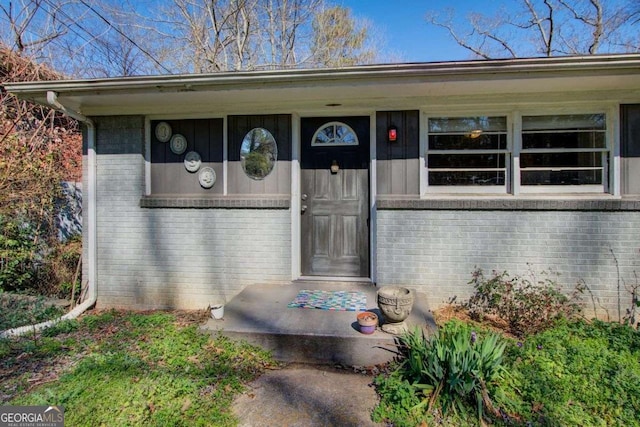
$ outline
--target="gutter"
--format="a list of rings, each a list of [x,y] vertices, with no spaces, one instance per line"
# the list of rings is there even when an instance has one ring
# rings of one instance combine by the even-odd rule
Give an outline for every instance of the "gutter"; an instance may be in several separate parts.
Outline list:
[[[47,90],[47,103],[50,107],[67,115],[87,125],[88,153],[88,169],[87,173],[88,187],[86,193],[87,199],[83,195],[83,199],[87,201],[87,222],[83,224],[83,230],[87,225],[88,241],[88,298],[68,313],[57,319],[36,324],[23,326],[0,332],[0,338],[23,335],[31,332],[35,332],[45,329],[65,320],[75,319],[87,310],[95,305],[97,298],[97,248],[96,239],[97,235],[96,214],[96,194],[97,174],[96,151],[96,135],[94,122],[89,118],[75,111],[68,109],[58,101],[56,92]]]

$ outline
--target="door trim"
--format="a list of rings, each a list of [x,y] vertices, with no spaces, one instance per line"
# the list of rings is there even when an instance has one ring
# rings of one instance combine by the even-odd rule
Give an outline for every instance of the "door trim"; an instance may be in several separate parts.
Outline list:
[[[369,281],[375,284],[377,279],[377,224],[376,205],[377,193],[376,176],[376,113],[369,111],[328,111],[311,112],[305,111],[304,115],[297,113],[292,113],[292,128],[291,189],[291,280],[313,280],[320,281],[324,280],[333,281]],[[325,117],[352,116],[368,116],[370,125],[369,189],[369,216],[370,220],[369,229],[369,277],[337,277],[310,276],[314,279],[307,276],[302,276],[301,225],[301,217],[300,213],[301,207],[301,170],[300,166],[301,154],[301,119],[305,117]]]
[[[301,143],[300,139],[301,127],[301,118],[299,114],[294,113],[292,116],[292,147],[291,170],[291,200],[290,204],[291,208],[290,212],[291,216],[291,281],[296,280],[300,278],[301,274],[301,215],[299,214],[301,209],[301,178],[300,159]]]
[[[369,171],[369,203],[370,201],[369,212],[370,223],[369,230],[370,235],[369,238],[370,243],[369,246],[369,265],[370,269],[369,274],[372,283],[377,283],[377,232],[377,211],[376,207],[377,191],[377,176],[376,163],[377,153],[376,149],[377,145],[376,128],[376,111],[370,114],[370,148]]]

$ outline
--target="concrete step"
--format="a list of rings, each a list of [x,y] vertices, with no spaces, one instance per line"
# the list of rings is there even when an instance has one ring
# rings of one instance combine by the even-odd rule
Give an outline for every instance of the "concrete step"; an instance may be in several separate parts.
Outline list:
[[[286,307],[302,289],[363,291],[367,298],[367,309],[376,312],[381,320],[382,316],[377,306],[377,287],[371,283],[347,282],[296,281],[290,284],[260,284],[249,286],[224,306],[224,318],[220,320],[211,319],[202,327],[213,334],[220,333],[231,338],[243,340],[270,350],[276,359],[287,362],[326,364],[337,364],[345,366],[373,366],[393,360],[396,355],[396,336],[381,331],[380,326],[372,335],[361,334],[356,320],[357,311],[332,311],[316,309],[290,308]],[[427,304],[425,295],[417,293],[412,313],[406,322],[411,327],[418,326],[430,331],[436,328]]]

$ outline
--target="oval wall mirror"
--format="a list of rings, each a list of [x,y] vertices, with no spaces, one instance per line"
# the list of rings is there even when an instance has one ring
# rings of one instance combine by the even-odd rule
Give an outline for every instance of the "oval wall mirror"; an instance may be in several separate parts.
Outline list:
[[[275,166],[277,159],[277,146],[276,141],[272,134],[266,129],[262,128],[254,128],[246,134],[242,143],[240,153],[242,167],[246,175],[250,178],[256,180],[261,180],[270,174]]]

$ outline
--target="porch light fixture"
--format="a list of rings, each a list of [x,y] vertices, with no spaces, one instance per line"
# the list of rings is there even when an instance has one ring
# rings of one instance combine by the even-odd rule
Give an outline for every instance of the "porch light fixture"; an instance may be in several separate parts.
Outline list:
[[[483,130],[481,129],[474,129],[476,130],[472,130],[468,135],[469,138],[474,139],[478,138],[479,137],[483,134]]]
[[[392,143],[397,141],[397,127],[392,125],[388,129],[388,142]]]
[[[339,166],[337,162],[337,160],[333,160],[333,161],[330,167],[331,174],[337,174],[339,171]]]

